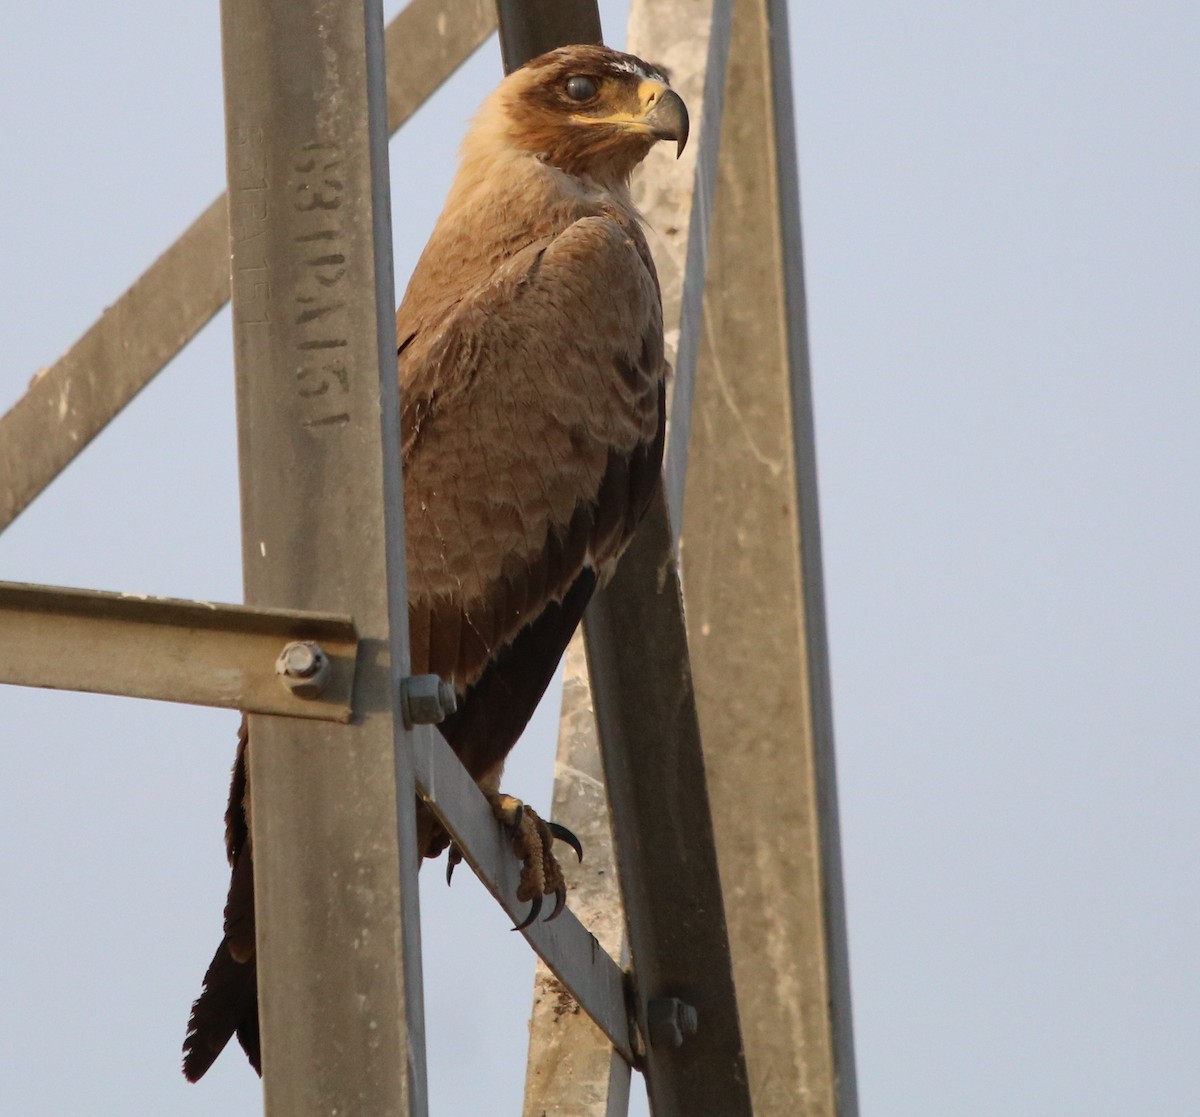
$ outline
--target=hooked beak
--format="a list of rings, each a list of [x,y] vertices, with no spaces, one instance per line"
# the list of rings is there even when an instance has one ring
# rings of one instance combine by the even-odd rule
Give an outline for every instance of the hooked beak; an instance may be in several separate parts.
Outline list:
[[[682,154],[689,134],[689,118],[685,104],[676,92],[662,83],[643,83],[643,104],[648,106],[642,119],[656,139],[672,139],[677,141],[677,158]]]

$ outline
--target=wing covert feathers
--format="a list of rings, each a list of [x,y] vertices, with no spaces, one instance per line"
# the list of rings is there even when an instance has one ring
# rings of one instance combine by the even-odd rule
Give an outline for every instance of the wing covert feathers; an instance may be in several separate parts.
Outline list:
[[[588,562],[603,575],[625,547],[641,509],[631,491],[631,475],[660,439],[663,366],[659,291],[639,229],[610,215],[579,218],[558,235],[529,243],[489,281],[462,298],[423,345],[420,331],[400,360],[406,394],[404,467],[413,671],[441,674],[464,689],[478,679],[490,657],[506,645],[550,603],[561,601]]]

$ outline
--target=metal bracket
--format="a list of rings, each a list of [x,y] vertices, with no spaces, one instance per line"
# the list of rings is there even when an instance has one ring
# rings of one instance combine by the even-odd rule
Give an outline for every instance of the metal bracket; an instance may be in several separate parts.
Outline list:
[[[237,709],[252,712],[340,722],[350,721],[358,639],[352,619],[343,616],[0,582],[0,683],[112,694]]]

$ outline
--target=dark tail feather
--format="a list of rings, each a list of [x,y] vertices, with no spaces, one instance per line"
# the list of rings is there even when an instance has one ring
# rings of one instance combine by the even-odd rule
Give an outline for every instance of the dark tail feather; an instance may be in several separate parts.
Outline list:
[[[251,1065],[258,1074],[262,1076],[259,1024],[259,1019],[257,1009],[257,1001],[255,1001],[254,1010],[244,1017],[237,1029],[237,1037]]]
[[[235,961],[223,939],[206,973],[202,993],[193,1005],[183,1048],[183,1073],[189,1081],[196,1082],[203,1076],[235,1033],[255,1070],[261,1074],[258,1021],[256,964],[253,958],[245,962]]]

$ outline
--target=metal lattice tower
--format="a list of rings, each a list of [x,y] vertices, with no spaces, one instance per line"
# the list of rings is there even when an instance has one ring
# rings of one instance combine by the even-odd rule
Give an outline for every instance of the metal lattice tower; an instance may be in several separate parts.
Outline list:
[[[229,188],[0,422],[0,529],[9,524],[231,296],[234,306],[246,605],[225,607],[44,587],[0,584],[0,681],[235,707],[250,714],[265,1110],[273,1117],[343,1111],[423,1117],[427,1109],[413,807],[417,793],[430,803],[491,893],[515,917],[517,866],[483,798],[434,727],[405,716],[408,652],[386,139],[499,24],[506,70],[563,43],[600,41],[599,14],[592,0],[415,0],[384,30],[378,2],[222,0]],[[662,282],[668,347],[675,366],[664,483],[611,585],[594,601],[568,654],[554,815],[584,837],[589,862],[570,877],[572,911],[523,932],[539,956],[524,1114],[617,1117],[627,1109],[631,1065],[644,1072],[655,1117],[856,1114],[786,24],[783,0],[634,0],[628,49],[670,67],[695,122],[697,140],[677,166],[652,152],[638,182]],[[318,695],[280,686],[275,660],[286,643],[319,643],[330,671]],[[67,388],[74,405],[64,418],[46,422]],[[106,656],[64,655],[100,644]],[[315,381],[296,382],[298,356]]]

